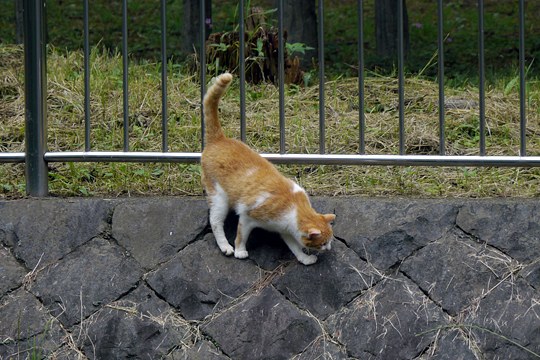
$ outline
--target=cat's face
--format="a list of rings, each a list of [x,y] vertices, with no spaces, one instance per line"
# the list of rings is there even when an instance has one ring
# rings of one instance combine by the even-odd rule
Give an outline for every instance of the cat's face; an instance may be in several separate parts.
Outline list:
[[[318,214],[318,216],[305,226],[303,230],[305,235],[301,237],[303,243],[306,248],[319,251],[330,250],[331,248],[331,243],[334,237],[331,225],[335,218],[335,214]]]

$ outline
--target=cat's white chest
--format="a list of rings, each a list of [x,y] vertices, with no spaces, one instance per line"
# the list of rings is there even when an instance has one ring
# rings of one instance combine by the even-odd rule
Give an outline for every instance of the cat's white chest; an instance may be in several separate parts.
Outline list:
[[[234,208],[239,216],[243,217],[243,221],[252,228],[261,228],[268,231],[283,233],[287,233],[294,236],[298,233],[297,222],[297,212],[296,207],[293,207],[276,218],[264,219],[255,219],[249,216],[249,211],[255,209],[264,203],[270,196],[270,194],[261,194],[260,198],[257,199],[253,205],[249,206],[243,204],[239,204]]]
[[[294,236],[298,230],[297,227],[297,212],[296,207],[294,207],[282,214],[278,218],[262,221],[252,220],[257,222],[259,227],[269,231],[278,232],[286,232]]]

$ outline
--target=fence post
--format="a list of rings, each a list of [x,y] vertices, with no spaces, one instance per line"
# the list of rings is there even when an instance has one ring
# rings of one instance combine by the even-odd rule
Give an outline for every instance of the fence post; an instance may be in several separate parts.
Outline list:
[[[47,117],[46,94],[47,90],[45,24],[44,25],[45,0],[24,0],[23,6],[24,12],[24,39],[25,73],[25,138],[26,156],[25,160],[26,166],[26,191],[28,195],[39,197],[48,195],[48,171],[44,155],[47,149]]]

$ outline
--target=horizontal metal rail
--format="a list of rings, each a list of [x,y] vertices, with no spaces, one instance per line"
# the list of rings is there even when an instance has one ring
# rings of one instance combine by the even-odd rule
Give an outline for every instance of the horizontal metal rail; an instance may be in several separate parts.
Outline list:
[[[26,158],[26,154],[23,152],[15,152],[11,153],[0,153],[0,163],[20,163],[25,162]]]
[[[272,154],[264,153],[260,155],[275,164],[305,164],[328,165],[375,165],[398,166],[442,166],[487,167],[540,167],[540,156],[475,156],[469,155],[465,156],[439,155],[380,155],[338,154]],[[47,152],[44,156],[45,161],[50,162],[121,162],[144,163],[196,163],[200,161],[201,152],[141,152],[91,151],[89,152]],[[19,152],[15,153],[0,153],[0,163],[23,163],[25,159],[25,153]]]
[[[425,155],[359,155],[337,154],[268,154],[264,153],[260,155],[275,164],[306,164],[329,165],[389,165],[412,166],[471,166],[494,167],[533,167],[540,166],[540,156],[477,156]],[[90,152],[47,152],[44,159],[48,162],[158,162],[194,163],[200,161],[201,152],[108,152],[92,151]]]

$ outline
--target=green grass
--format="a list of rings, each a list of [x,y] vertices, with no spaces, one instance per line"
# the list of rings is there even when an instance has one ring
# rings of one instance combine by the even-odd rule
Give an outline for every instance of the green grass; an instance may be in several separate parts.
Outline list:
[[[442,196],[472,197],[507,196],[538,196],[539,169],[501,168],[453,168],[354,166],[293,166],[279,166],[285,174],[298,180],[310,193],[327,195],[358,194],[373,196],[396,195],[429,197]],[[176,195],[202,195],[199,164],[69,163],[50,163],[50,193],[60,196]],[[84,147],[83,78],[83,59],[80,51],[68,52],[51,49],[48,58],[48,146],[51,151],[81,151]],[[91,144],[93,150],[123,150],[121,68],[121,56],[94,48],[91,54]],[[161,151],[161,110],[160,65],[150,61],[138,61],[130,64],[130,151]],[[393,77],[369,73],[366,82],[366,149],[368,154],[396,154],[398,150],[397,80]],[[169,137],[170,151],[200,151],[200,96],[197,78],[182,71],[179,66],[171,62],[169,66]],[[21,47],[0,45],[0,66],[3,75],[0,81],[0,152],[24,151],[23,53]],[[406,80],[406,153],[411,154],[435,154],[438,150],[438,129],[437,84],[428,78],[409,75]],[[519,99],[514,77],[507,77],[488,86],[486,95],[487,141],[487,155],[517,155],[519,148]],[[326,144],[329,153],[349,154],[358,152],[358,112],[357,79],[344,77],[326,82]],[[318,153],[318,87],[286,86],[286,150],[291,153]],[[272,85],[251,85],[247,84],[247,143],[259,152],[275,152],[279,150],[278,89]],[[446,153],[460,155],[479,154],[478,108],[466,109],[447,109],[446,114]],[[540,155],[540,83],[534,77],[528,82],[527,99],[527,143],[529,155]],[[0,197],[24,197],[24,164],[0,164]],[[220,106],[225,130],[229,136],[239,137],[239,87],[237,78]],[[458,86],[446,86],[447,99],[477,100],[477,90],[473,83],[463,83]]]
[[[489,196],[537,196],[540,171],[536,169],[325,166],[279,166],[288,175],[295,178],[313,194],[344,194],[484,197]],[[82,29],[82,2],[75,0],[47,2],[49,55],[48,62],[49,94],[48,98],[49,148],[55,151],[83,150],[84,144]],[[517,2],[509,0],[485,0],[485,33],[487,80],[487,151],[489,155],[518,155],[519,127],[517,60]],[[358,105],[356,84],[357,44],[356,0],[325,0],[325,41],[327,134],[326,143],[330,153],[354,153],[358,151]],[[201,194],[199,166],[191,164],[50,163],[50,192],[57,195]],[[91,71],[91,145],[93,150],[122,150],[122,68],[118,48],[121,37],[121,1],[91,1],[90,17]],[[130,102],[130,150],[160,151],[161,133],[160,65],[157,61],[160,49],[160,26],[159,7],[153,2],[129,0]],[[408,154],[435,154],[438,148],[436,64],[436,2],[424,0],[407,2],[410,28],[411,50],[406,60],[406,149]],[[374,154],[396,154],[398,150],[397,87],[394,60],[382,61],[375,53],[374,1],[365,1],[365,53],[368,75],[366,82],[366,152]],[[200,151],[199,86],[196,76],[186,71],[179,52],[182,35],[182,1],[168,0],[167,35],[169,61],[169,151]],[[477,14],[475,0],[444,2],[446,97],[477,101]],[[8,1],[0,15],[0,151],[22,151],[24,147],[23,55],[22,48],[10,45],[14,40],[14,1]],[[287,151],[291,152],[318,153],[318,87],[286,86]],[[261,152],[278,152],[278,90],[270,85],[247,85],[248,144]],[[540,103],[539,68],[534,61],[540,55],[540,26],[535,17],[540,11],[540,2],[526,2],[526,27],[528,154],[540,155]],[[478,108],[446,110],[446,154],[477,154],[479,145]],[[0,197],[19,197],[25,194],[24,164],[0,164]],[[213,3],[214,31],[234,31],[237,26],[237,6],[235,1],[226,0]],[[239,137],[239,108],[238,85],[236,81],[222,104],[222,114],[228,135]],[[272,0],[252,0],[251,5],[271,9],[276,3]],[[276,13],[269,13],[267,22],[276,25]],[[308,69],[314,79],[318,76],[316,68]]]

